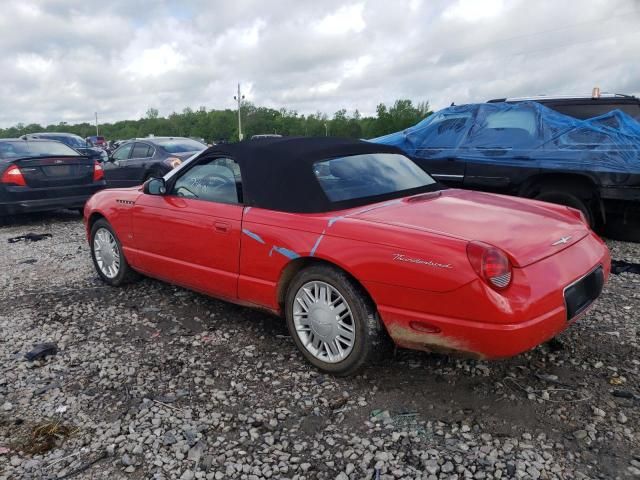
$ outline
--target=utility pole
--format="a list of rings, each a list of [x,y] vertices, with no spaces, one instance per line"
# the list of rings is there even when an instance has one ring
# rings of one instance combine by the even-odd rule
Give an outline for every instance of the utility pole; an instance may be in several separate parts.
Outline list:
[[[99,134],[98,119],[98,112],[95,112],[95,118],[96,132],[96,136],[100,135]]]
[[[243,94],[241,96],[240,83],[238,83],[238,87],[237,96],[234,96],[234,99],[237,100],[238,108],[238,129],[239,141],[243,141],[243,136],[241,122],[241,101],[245,98]]]
[[[325,136],[328,136],[328,125],[325,121],[324,125],[325,129]]]

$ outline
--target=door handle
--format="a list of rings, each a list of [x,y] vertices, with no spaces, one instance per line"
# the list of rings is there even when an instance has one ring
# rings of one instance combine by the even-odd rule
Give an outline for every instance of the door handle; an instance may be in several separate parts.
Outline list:
[[[214,225],[216,231],[222,233],[227,233],[231,230],[231,226],[230,224],[226,222],[216,221]]]

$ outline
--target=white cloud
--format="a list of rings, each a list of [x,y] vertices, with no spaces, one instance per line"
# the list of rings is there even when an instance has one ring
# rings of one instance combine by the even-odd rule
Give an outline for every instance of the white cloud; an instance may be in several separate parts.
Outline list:
[[[469,22],[482,20],[498,16],[502,12],[504,4],[502,0],[458,0],[455,4],[448,8],[444,11],[443,18],[448,19],[461,19]],[[531,8],[536,8],[533,4]]]
[[[36,5],[27,3],[19,2],[16,7],[18,13],[25,16],[33,17],[37,17],[41,15],[41,9]]]
[[[310,93],[315,94],[315,93],[322,94],[336,91],[340,85],[340,81],[332,81],[330,82],[325,82],[317,85],[310,88]]]
[[[175,44],[163,44],[156,47],[143,49],[141,52],[129,52],[129,62],[124,68],[125,72],[129,73],[136,79],[149,76],[158,77],[173,71],[177,71],[184,66],[186,56],[179,52]]]
[[[16,67],[30,75],[45,75],[51,72],[53,61],[49,59],[44,58],[40,55],[33,53],[26,54],[19,54],[16,59]]]
[[[239,41],[243,44],[248,47],[257,47],[259,40],[261,31],[266,25],[264,21],[258,18],[249,28],[246,28],[238,33]]]
[[[399,0],[395,2],[372,0],[345,4],[344,0],[326,0],[322,2],[238,0],[211,8],[210,0],[149,0],[134,2],[127,0],[5,0],[0,18],[0,105],[0,126],[34,122],[47,123],[90,121],[97,110],[104,122],[143,116],[148,107],[156,107],[162,116],[188,107],[233,108],[236,83],[242,82],[244,96],[258,105],[298,110],[303,113],[325,112],[330,114],[342,108],[373,114],[377,103],[403,98],[430,102],[435,108],[498,97],[551,93],[588,93],[596,84],[604,91],[640,94],[640,63],[636,61],[640,35],[640,5],[634,0],[508,1]]]
[[[365,29],[366,25],[363,17],[364,3],[362,3],[341,7],[334,13],[327,15],[314,26],[320,33],[332,35],[337,35],[352,32],[358,33]]]
[[[349,60],[344,63],[343,74],[344,77],[349,77],[362,75],[370,65],[372,62],[373,57],[369,54],[358,57],[358,58],[354,60]]]

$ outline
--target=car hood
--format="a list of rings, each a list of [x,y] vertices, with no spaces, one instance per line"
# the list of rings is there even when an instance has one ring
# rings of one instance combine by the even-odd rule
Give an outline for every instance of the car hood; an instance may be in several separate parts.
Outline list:
[[[365,208],[348,215],[350,218],[435,233],[468,241],[480,241],[499,247],[509,254],[516,266],[525,266],[552,255],[577,242],[590,233],[588,227],[570,212],[566,207],[512,197],[453,189],[449,189],[405,198]]]
[[[134,201],[142,194],[143,190],[142,185],[139,185],[130,187],[108,188],[98,192],[94,194],[94,197],[99,198],[105,199],[126,200]]]

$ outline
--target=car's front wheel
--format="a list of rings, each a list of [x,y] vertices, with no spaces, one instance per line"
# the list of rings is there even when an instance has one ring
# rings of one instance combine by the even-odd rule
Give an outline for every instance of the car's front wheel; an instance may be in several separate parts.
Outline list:
[[[113,286],[118,286],[137,279],[139,275],[129,266],[123,253],[122,246],[116,234],[110,224],[104,219],[98,219],[91,228],[90,242],[91,252],[94,265],[97,272],[103,281]]]
[[[287,291],[285,310],[288,329],[296,345],[309,362],[322,371],[337,375],[351,375],[368,363],[383,350],[384,332],[379,320],[375,307],[361,287],[342,271],[327,265],[315,265],[300,271],[292,281]]]

